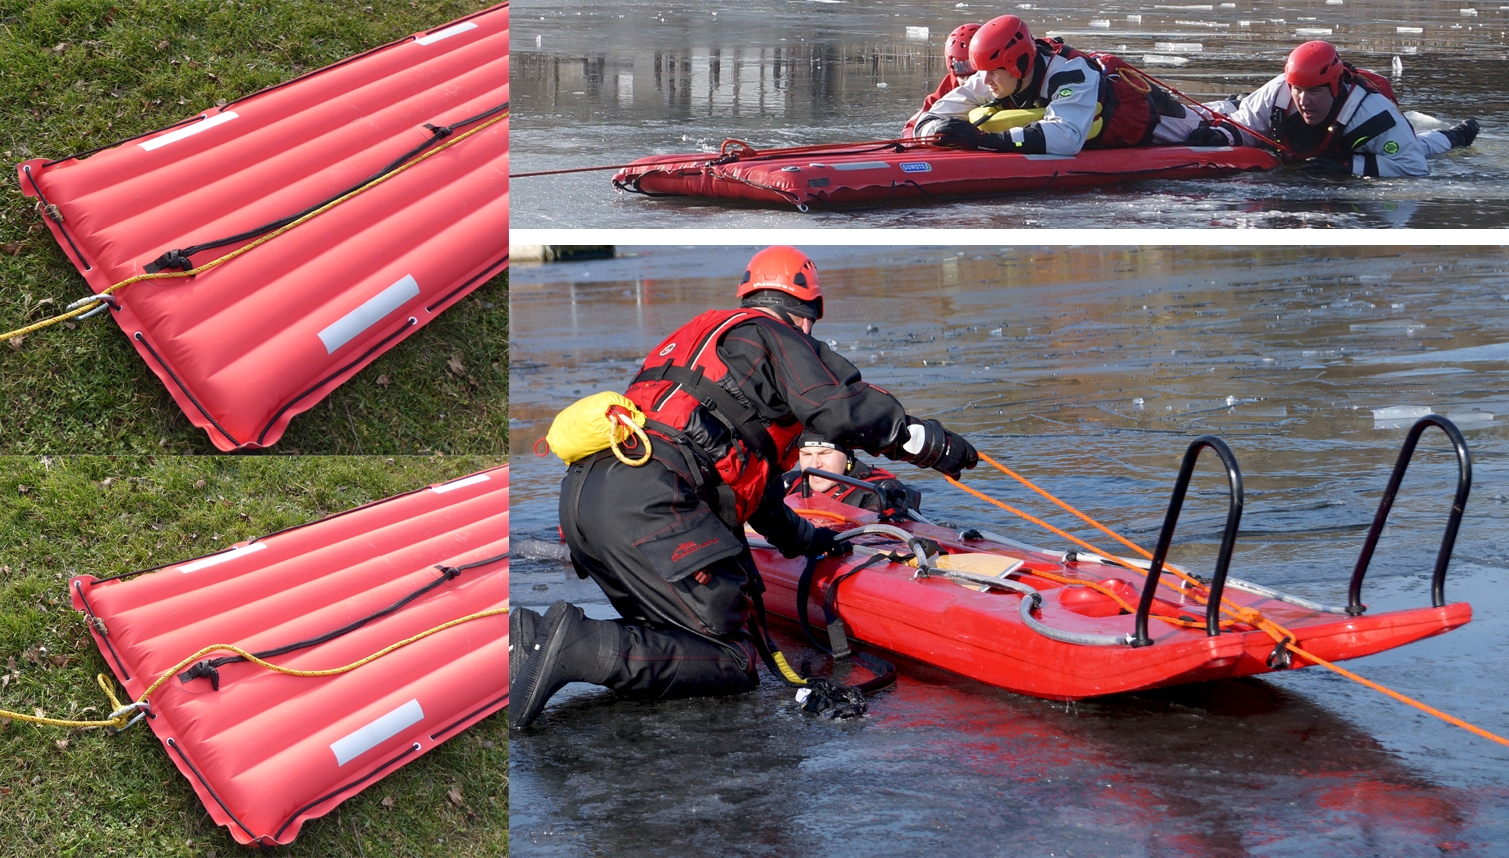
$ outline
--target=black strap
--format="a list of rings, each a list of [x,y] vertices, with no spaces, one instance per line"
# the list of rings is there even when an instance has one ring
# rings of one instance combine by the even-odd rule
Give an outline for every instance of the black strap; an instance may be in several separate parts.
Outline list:
[[[505,553],[456,567],[435,564],[435,568],[442,573],[440,577],[412,592],[389,606],[337,629],[313,638],[254,653],[257,658],[266,659],[324,643],[354,631],[378,619],[390,615],[426,593],[455,578],[462,572],[499,562],[508,558],[509,554]],[[194,664],[191,668],[179,674],[179,681],[185,684],[196,678],[210,678],[213,690],[219,691],[218,667],[228,664],[248,661],[245,657],[237,655],[203,660]]]
[[[484,120],[509,109],[509,103],[505,102],[482,113],[444,127],[427,124],[423,125],[432,135],[419,145],[369,177],[301,211],[231,236],[197,244],[186,248],[168,250],[157,259],[143,268],[146,273],[155,273],[164,269],[192,270],[193,264],[189,257],[202,251],[249,240],[288,225],[338,199],[375,182],[395,171],[450,135],[457,129]]]

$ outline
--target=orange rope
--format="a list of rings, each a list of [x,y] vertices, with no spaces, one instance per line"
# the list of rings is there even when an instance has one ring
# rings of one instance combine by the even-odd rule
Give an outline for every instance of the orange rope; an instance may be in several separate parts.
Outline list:
[[[1325,668],[1429,714],[1495,742],[1509,746],[1508,740],[1340,667],[1303,649],[1295,643],[1297,635],[1278,623],[1269,619],[1256,609],[1230,603],[1223,597],[1219,610],[1234,617],[1236,622],[1252,625],[1267,634],[1291,652]],[[980,458],[1066,510],[1150,559],[1149,553],[982,453]],[[1041,520],[966,486],[953,478],[947,477],[948,482],[971,494],[1041,526],[1095,553],[1109,557],[1107,553]],[[1126,610],[1127,604],[1114,593],[1088,582],[1076,581],[1111,596]],[[1046,573],[1029,570],[1025,573],[1064,583],[1071,583]],[[1197,601],[1208,600],[1208,591],[1201,587],[1191,594]],[[1174,618],[1159,616],[1160,620],[1176,625],[1192,625]],[[1171,566],[1164,567],[1194,584],[1193,579]]]

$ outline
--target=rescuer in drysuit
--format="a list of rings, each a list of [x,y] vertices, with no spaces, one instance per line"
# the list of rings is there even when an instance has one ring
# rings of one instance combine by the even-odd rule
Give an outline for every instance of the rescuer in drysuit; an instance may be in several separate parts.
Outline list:
[[[915,123],[914,137],[938,135],[940,145],[1026,154],[1076,155],[1082,148],[1113,148],[1182,143],[1201,120],[1162,88],[1146,80],[1118,58],[1105,54],[1088,55],[1056,40],[1034,39],[1024,21],[1011,14],[988,21],[970,39],[968,56],[975,73],[931,106]],[[1044,108],[1042,119],[1001,131],[984,131],[970,117],[977,108],[1012,110]]]
[[[809,497],[815,492],[856,507],[892,515],[904,509],[916,509],[920,507],[921,492],[905,485],[890,472],[859,460],[851,449],[811,432],[805,432],[798,441],[798,469],[785,473],[783,480],[787,496]],[[869,484],[864,488],[802,473],[809,468],[844,475]]]
[[[708,311],[692,320],[652,350],[625,395],[644,413],[650,458],[637,468],[602,450],[570,464],[561,486],[560,524],[575,570],[599,584],[622,618],[614,621],[589,620],[577,606],[559,600],[543,615],[516,607],[510,617],[511,727],[525,727],[565,683],[582,680],[648,699],[729,695],[758,686],[756,643],[747,630],[761,585],[743,530],[746,521],[789,558],[835,550],[835,532],[813,526],[784,505],[781,475],[796,462],[795,443],[805,427],[856,448],[955,476],[979,462],[970,442],[934,421],[911,417],[890,393],[861,381],[859,370],[809,333],[824,310],[817,268],[795,248],[776,246],[755,254],[738,289],[741,309]]]
[[[951,92],[975,72],[974,68],[970,65],[968,56],[969,44],[973,36],[982,26],[977,23],[968,23],[955,28],[949,35],[945,44],[945,61],[947,72],[934,92],[925,97],[921,108],[904,125],[903,138],[914,136],[915,125],[939,99]]]
[[[1287,162],[1304,164],[1305,171],[1317,175],[1389,177],[1430,175],[1426,157],[1471,144],[1478,133],[1478,123],[1471,118],[1448,129],[1417,134],[1393,101],[1392,89],[1385,77],[1345,64],[1330,43],[1312,40],[1297,47],[1288,57],[1284,73],[1239,100],[1235,107],[1220,111],[1238,124],[1285,145],[1299,156],[1283,153]],[[1213,124],[1201,123],[1185,141],[1195,146],[1260,145],[1258,138],[1218,119]]]

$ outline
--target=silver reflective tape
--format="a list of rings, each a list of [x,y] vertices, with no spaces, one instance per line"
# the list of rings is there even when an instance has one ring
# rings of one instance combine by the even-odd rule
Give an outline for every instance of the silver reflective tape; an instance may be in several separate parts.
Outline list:
[[[406,302],[419,294],[419,287],[412,275],[406,275],[323,330],[318,335],[329,353],[332,353],[365,331]]]
[[[405,729],[423,720],[424,714],[417,699],[408,702],[331,744],[330,748],[334,753],[340,767],[348,762],[396,735]]]
[[[830,165],[832,169],[839,171],[864,170],[873,169],[889,169],[894,166],[887,162],[874,161],[876,162],[867,162],[837,163]]]
[[[204,558],[183,565],[178,568],[183,573],[189,573],[230,561],[244,555],[260,550],[265,547],[264,543],[255,543],[250,545],[235,548],[229,551]]]
[[[460,479],[431,488],[436,493],[443,493],[488,481],[490,477],[484,474],[479,474]]]
[[[472,29],[476,29],[476,23],[466,22],[419,38],[415,41],[421,45],[428,45]]]
[[[144,141],[139,144],[145,151],[151,151],[197,134],[239,117],[236,113],[228,111],[149,140]]]

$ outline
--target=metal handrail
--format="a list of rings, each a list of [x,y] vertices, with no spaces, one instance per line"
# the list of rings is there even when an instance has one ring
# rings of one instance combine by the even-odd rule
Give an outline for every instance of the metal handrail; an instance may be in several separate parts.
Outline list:
[[[1218,437],[1207,435],[1196,438],[1186,451],[1154,553],[1135,619],[1135,632],[1128,644],[1134,647],[1146,646],[1154,643],[1148,634],[1148,621],[1157,585],[1196,462],[1201,451],[1206,448],[1215,450],[1225,466],[1231,498],[1214,576],[1210,584],[1206,621],[1207,636],[1219,635],[1219,608],[1244,502],[1240,470],[1231,449]]]
[[[1440,415],[1430,414],[1419,419],[1409,430],[1361,553],[1349,585],[1347,614],[1358,617],[1367,610],[1360,600],[1362,582],[1391,508],[1421,434],[1430,426],[1435,425],[1444,432],[1455,448],[1459,466],[1457,490],[1447,528],[1438,555],[1432,579],[1432,595],[1433,607],[1445,606],[1444,587],[1445,576],[1471,485],[1471,458],[1460,430],[1448,419]]]

